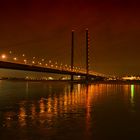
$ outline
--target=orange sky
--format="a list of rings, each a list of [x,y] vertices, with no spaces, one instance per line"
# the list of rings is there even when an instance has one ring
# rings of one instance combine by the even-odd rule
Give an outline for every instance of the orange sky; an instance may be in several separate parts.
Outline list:
[[[75,28],[76,34],[75,43],[75,65],[82,67],[86,66],[85,65],[85,28],[89,28],[91,44],[90,42],[90,58],[91,66],[90,68],[103,73],[120,75],[123,74],[139,74],[140,68],[139,62],[140,56],[139,54],[140,50],[140,43],[139,39],[140,35],[140,18],[139,1],[135,0],[113,0],[93,0],[28,0],[4,0],[4,2],[0,2],[0,53],[10,50],[12,50],[18,54],[22,54],[23,52],[29,55],[43,57],[64,63],[70,63],[71,30]]]

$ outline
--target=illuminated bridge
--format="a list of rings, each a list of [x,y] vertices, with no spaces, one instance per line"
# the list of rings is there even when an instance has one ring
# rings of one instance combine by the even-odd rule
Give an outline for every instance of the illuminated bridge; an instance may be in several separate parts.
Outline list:
[[[51,73],[57,74],[70,75],[85,76],[87,76],[86,71],[82,70],[71,70],[67,68],[55,68],[36,65],[28,64],[17,63],[4,61],[0,61],[0,68],[9,69],[19,70],[30,71],[38,72]],[[101,77],[105,77],[105,75],[94,72],[90,71],[92,72],[89,72],[88,76],[92,78]]]
[[[19,55],[19,57],[15,57],[13,52],[11,51],[8,52],[8,54],[1,54],[0,67],[1,68],[7,69],[20,70],[38,72],[51,73],[58,74],[69,75],[71,76],[71,80],[74,80],[73,76],[83,76],[87,77],[85,78],[86,80],[91,79],[98,79],[105,78],[106,76],[106,75],[98,73],[94,71],[89,70],[89,43],[88,30],[86,30],[86,69],[84,69],[77,67],[74,66],[74,31],[72,31],[72,37],[71,54],[71,65],[63,64],[58,64],[58,62],[53,63],[51,60],[47,61],[44,58],[39,61],[36,57],[33,57],[29,59],[28,60],[26,54]]]

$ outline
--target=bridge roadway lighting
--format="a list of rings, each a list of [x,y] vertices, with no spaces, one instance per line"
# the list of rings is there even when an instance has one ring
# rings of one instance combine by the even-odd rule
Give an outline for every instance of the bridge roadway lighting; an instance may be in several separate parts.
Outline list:
[[[12,54],[12,51],[9,51],[10,54]]]
[[[25,58],[24,61],[25,65],[27,62],[27,60]]]
[[[15,57],[14,56],[13,60],[17,61],[17,58]]]
[[[1,57],[2,59],[6,59],[8,57],[4,54],[2,54]]]
[[[42,65],[42,63],[40,62],[38,62],[38,65]]]
[[[68,66],[68,70],[71,70],[71,66]]]

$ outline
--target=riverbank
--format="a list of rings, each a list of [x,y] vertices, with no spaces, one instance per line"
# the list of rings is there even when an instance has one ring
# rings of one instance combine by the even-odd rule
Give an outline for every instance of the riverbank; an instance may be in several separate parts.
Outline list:
[[[0,79],[2,81],[20,81],[18,82],[22,81],[20,82],[24,81],[28,81],[31,82],[29,81],[34,82],[68,82],[72,83],[89,84],[95,83],[96,84],[140,84],[140,80],[124,80],[126,81],[122,80],[111,80],[113,81],[109,80],[96,80],[92,81],[80,80],[73,80],[75,81],[67,80],[46,80],[40,79],[42,80],[38,79],[40,80],[36,79],[38,80],[26,79],[20,78],[16,78],[10,79],[6,78],[4,79]]]

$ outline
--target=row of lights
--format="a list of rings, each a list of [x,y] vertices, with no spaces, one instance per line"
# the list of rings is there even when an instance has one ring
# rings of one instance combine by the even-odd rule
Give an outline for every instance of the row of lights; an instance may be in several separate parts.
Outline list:
[[[57,62],[54,63],[56,64],[52,64],[52,62],[53,61],[49,60],[49,64],[45,63],[46,68],[47,67],[50,67],[58,69],[60,68],[61,69],[67,70],[71,70],[71,66],[66,65],[68,64],[64,65],[61,63],[59,67]],[[45,59],[41,59],[41,62],[38,61],[38,62],[35,61],[36,57],[33,57],[31,62],[33,66],[34,65],[38,65],[43,66],[43,64],[45,61]],[[79,71],[83,72],[85,70],[81,70],[83,69],[77,67],[73,67],[73,71]],[[1,57],[2,60],[7,60],[8,58],[6,54],[2,54]],[[12,60],[17,61],[18,61],[18,58],[17,57],[13,57]],[[24,64],[28,64],[27,61],[27,59],[25,59],[23,60]],[[22,57],[25,57],[25,54],[22,54]],[[8,52],[11,54],[12,54],[12,51]]]

